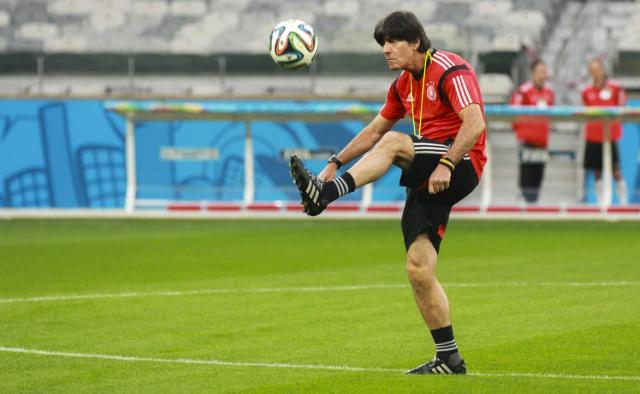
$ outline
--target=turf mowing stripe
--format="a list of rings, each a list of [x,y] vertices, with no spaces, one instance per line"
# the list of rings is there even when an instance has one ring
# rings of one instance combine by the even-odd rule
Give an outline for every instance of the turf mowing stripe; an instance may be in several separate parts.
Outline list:
[[[400,289],[410,287],[405,284],[373,284],[369,285],[332,286],[320,287],[303,287],[273,288],[207,289],[180,291],[168,291],[142,292],[138,291],[117,293],[54,295],[12,298],[0,298],[0,304],[58,301],[129,298],[146,297],[168,297],[198,295],[217,294],[253,293],[308,292],[354,291],[376,289]],[[509,282],[443,283],[444,288],[504,287],[617,287],[640,286],[640,282],[628,281],[619,281],[617,282]]]
[[[85,353],[65,352],[0,346],[0,352],[71,358],[93,359],[115,361],[160,363],[201,365],[272,368],[297,369],[326,370],[357,372],[386,372],[401,373],[405,370],[385,368],[373,368],[327,365],[273,363],[251,362],[236,362],[217,360],[181,359],[169,359],[150,357],[142,357]],[[640,376],[620,375],[582,375],[547,373],[533,373],[519,372],[495,373],[473,372],[467,376],[497,378],[532,378],[555,379],[584,380],[609,380],[632,381],[640,381]]]

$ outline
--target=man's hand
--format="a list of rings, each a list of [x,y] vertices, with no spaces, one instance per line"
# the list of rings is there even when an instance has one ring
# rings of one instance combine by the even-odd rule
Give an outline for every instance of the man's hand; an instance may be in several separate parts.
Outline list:
[[[331,181],[336,178],[337,172],[337,167],[334,163],[330,163],[325,166],[325,168],[319,173],[318,177],[321,181],[326,182]]]
[[[442,191],[446,190],[449,186],[450,181],[451,177],[451,170],[444,165],[440,163],[432,173],[429,179],[428,184],[428,192],[431,194],[435,194]]]

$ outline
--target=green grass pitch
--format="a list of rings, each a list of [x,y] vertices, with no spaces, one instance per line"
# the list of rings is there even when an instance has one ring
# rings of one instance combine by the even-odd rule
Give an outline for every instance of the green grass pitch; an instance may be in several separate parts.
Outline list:
[[[400,371],[417,365],[433,355],[433,344],[415,306],[404,269],[404,250],[398,220],[341,221],[321,220],[278,221],[184,220],[0,220],[0,392],[52,393],[99,392],[140,393],[177,392],[366,392],[640,392],[640,222],[571,222],[451,221],[441,251],[438,274],[450,298],[456,338],[472,376],[404,376]],[[51,352],[37,355],[32,350]]]

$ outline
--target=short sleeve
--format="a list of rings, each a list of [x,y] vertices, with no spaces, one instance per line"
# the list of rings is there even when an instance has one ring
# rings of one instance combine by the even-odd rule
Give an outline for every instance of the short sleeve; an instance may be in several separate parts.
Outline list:
[[[388,120],[398,120],[404,118],[406,111],[402,103],[397,90],[396,84],[398,80],[396,79],[390,86],[388,90],[387,97],[383,106],[379,114]]]
[[[625,90],[621,87],[619,87],[618,90],[618,100],[617,105],[622,106],[624,106],[626,103],[626,95]]]
[[[523,95],[520,90],[521,89],[517,89],[513,94],[511,97],[510,102],[511,105],[522,105],[523,101]]]
[[[457,113],[472,103],[481,104],[481,99],[477,87],[477,81],[471,72],[467,71],[457,73],[453,73],[447,76],[443,86],[443,90],[455,112]]]
[[[584,89],[582,92],[582,101],[584,105],[589,105],[589,103],[587,97],[587,89]]]

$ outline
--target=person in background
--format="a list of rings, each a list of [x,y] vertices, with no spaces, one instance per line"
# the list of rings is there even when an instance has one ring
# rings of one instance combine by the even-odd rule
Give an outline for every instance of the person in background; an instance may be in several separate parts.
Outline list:
[[[597,58],[590,61],[588,68],[589,74],[592,79],[592,84],[586,87],[582,92],[582,101],[585,106],[623,106],[626,102],[625,91],[616,83],[608,79],[603,61]],[[584,160],[584,170],[594,172],[596,183],[596,192],[599,204],[602,199],[602,191],[603,143],[605,139],[605,129],[602,121],[592,121],[586,123],[585,137],[586,141]],[[620,122],[610,122],[608,133],[608,138],[611,142],[611,152],[613,173],[616,183],[617,194],[620,204],[626,205],[628,200],[626,183],[620,171],[618,146],[617,141],[622,137],[622,126]]]
[[[548,147],[550,125],[548,119],[532,118],[522,118],[512,125],[520,144],[519,153],[519,184],[523,198],[529,203],[537,202],[544,173],[545,164],[548,158],[547,146]],[[548,75],[546,64],[540,60],[535,60],[531,66],[532,76],[531,80],[521,84],[513,94],[510,101],[511,105],[535,106],[543,108],[553,105],[555,98],[555,94],[553,90],[545,85]]]

